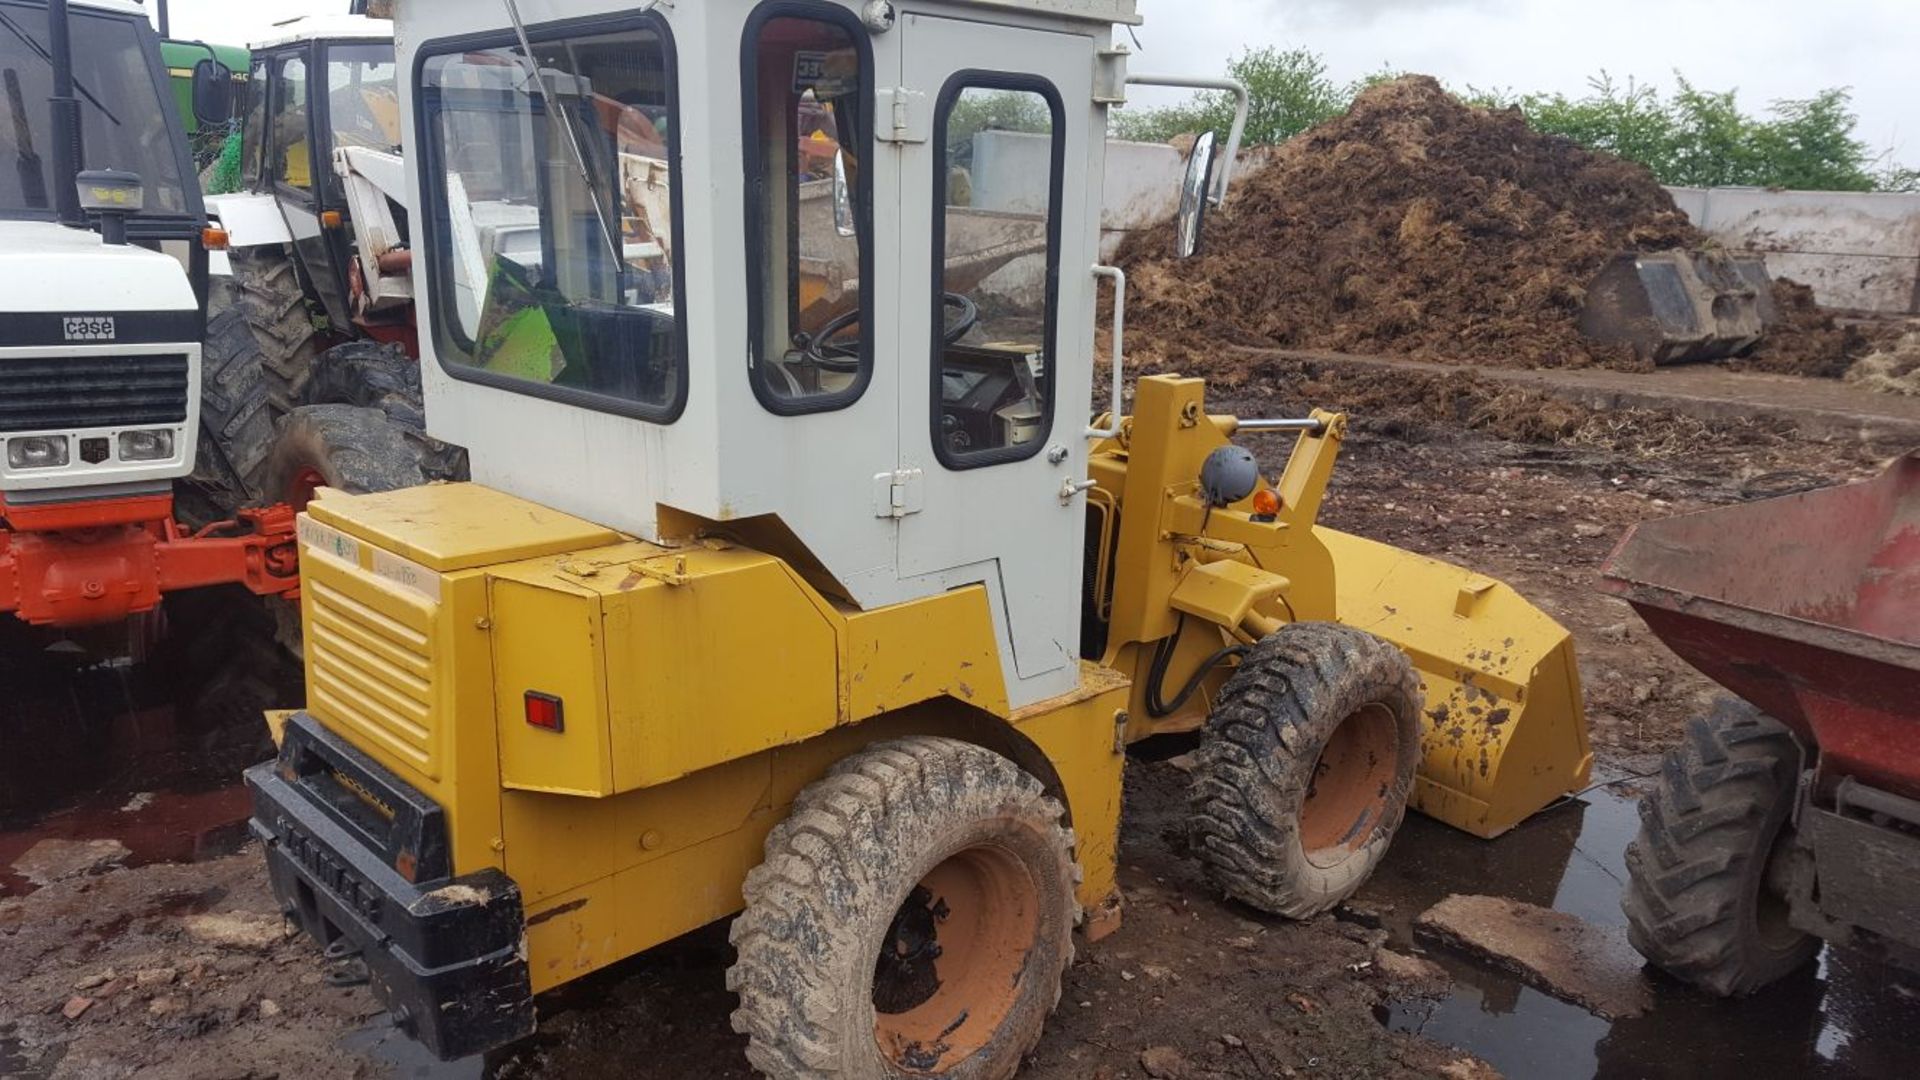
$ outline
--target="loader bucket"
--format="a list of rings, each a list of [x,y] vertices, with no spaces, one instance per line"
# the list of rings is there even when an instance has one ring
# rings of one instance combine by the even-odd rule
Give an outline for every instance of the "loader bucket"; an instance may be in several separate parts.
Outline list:
[[[1674,250],[1648,254],[1623,254],[1611,260],[1590,285],[1579,323],[1581,332],[1596,342],[1629,346],[1641,359],[1660,365],[1725,358],[1743,354],[1757,344],[1776,318],[1771,281],[1762,258],[1718,251]]]
[[[1592,763],[1571,634],[1505,584],[1454,566],[1320,526],[1314,528],[1334,559],[1337,621],[1372,633],[1397,645],[1412,658],[1425,688],[1421,762],[1409,805],[1430,816],[1482,838],[1497,837],[1554,801],[1587,785]]]

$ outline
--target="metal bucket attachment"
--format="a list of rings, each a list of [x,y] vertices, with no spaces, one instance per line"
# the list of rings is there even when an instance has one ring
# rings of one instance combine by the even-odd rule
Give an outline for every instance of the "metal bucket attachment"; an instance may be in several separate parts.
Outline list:
[[[1570,633],[1508,586],[1465,569],[1318,526],[1313,531],[1334,558],[1337,620],[1384,638],[1408,653],[1421,677],[1426,697],[1422,728],[1422,756],[1410,805],[1423,813],[1485,839],[1498,836],[1561,797],[1585,787],[1593,764]]]
[[[1762,257],[1703,250],[1675,250],[1657,253],[1618,255],[1593,279],[1579,320],[1582,333],[1596,342],[1630,346],[1640,358],[1661,365],[1726,358],[1743,354],[1757,344],[1777,316],[1772,297],[1772,283]]]

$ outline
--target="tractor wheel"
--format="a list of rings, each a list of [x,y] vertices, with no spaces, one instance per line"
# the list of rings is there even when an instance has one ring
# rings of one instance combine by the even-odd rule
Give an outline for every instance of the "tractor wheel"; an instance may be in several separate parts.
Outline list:
[[[415,431],[425,430],[423,395],[418,362],[409,357],[401,346],[364,340],[343,343],[326,351],[320,358],[306,388],[302,404],[346,404],[379,409],[395,423]]]
[[[321,485],[356,495],[416,486],[426,482],[414,443],[408,439],[406,431],[377,409],[345,405],[300,406],[282,419],[265,471],[266,498],[303,509]]]
[[[1335,624],[1303,623],[1285,627],[1258,643],[1228,680],[1202,734],[1191,793],[1190,845],[1212,881],[1233,898],[1273,914],[1301,920],[1325,912],[1356,891],[1383,857],[1402,820],[1420,756],[1421,685],[1407,656],[1393,645],[1364,632]]]
[[[877,745],[847,759],[797,797],[790,815],[766,840],[766,859],[745,881],[746,906],[730,932],[737,954],[727,985],[740,996],[732,1027],[749,1037],[748,1058],[767,1077],[869,1079],[937,1075],[959,1080],[1012,1077],[1061,996],[1063,973],[1071,961],[1077,873],[1071,832],[1061,825],[1062,807],[1029,775],[997,753],[945,738],[911,737]]]
[[[1787,903],[1769,873],[1784,865],[1776,855],[1791,845],[1787,824],[1795,801],[1802,753],[1791,731],[1743,702],[1723,699],[1709,716],[1691,721],[1685,742],[1666,756],[1657,788],[1640,802],[1641,829],[1625,854],[1630,879],[1622,901],[1632,944],[1648,961],[1681,980],[1724,997],[1751,993],[1795,971],[1816,956],[1821,941],[1789,925]]]
[[[209,319],[202,349],[202,388],[199,435],[194,472],[182,491],[181,514],[194,527],[232,518],[236,509],[256,502],[261,493],[265,467],[274,436],[274,416],[269,407],[263,369],[264,357],[241,309],[232,305],[217,310]]]
[[[261,349],[262,374],[269,404],[276,419],[299,405],[315,362],[324,349],[324,341],[308,309],[307,296],[293,258],[281,247],[272,245],[230,252],[235,303],[243,311]]]

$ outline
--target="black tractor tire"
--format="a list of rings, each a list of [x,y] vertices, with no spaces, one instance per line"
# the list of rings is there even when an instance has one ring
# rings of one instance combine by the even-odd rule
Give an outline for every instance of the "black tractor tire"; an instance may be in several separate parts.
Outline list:
[[[1060,998],[1063,974],[1072,961],[1078,870],[1061,805],[1013,762],[972,744],[944,738],[909,737],[876,745],[839,763],[827,776],[805,789],[765,843],[766,859],[745,881],[746,908],[731,927],[736,956],[727,984],[739,997],[732,1027],[749,1038],[748,1059],[766,1077],[856,1080],[937,1075],[954,1080],[1002,1080],[1015,1074]]]
[[[1802,764],[1801,749],[1790,730],[1743,702],[1724,698],[1707,717],[1691,721],[1684,742],[1665,757],[1657,787],[1640,802],[1641,830],[1625,852],[1629,878],[1622,900],[1631,943],[1649,962],[1682,981],[1721,996],[1747,995],[1803,967],[1819,952],[1821,941],[1788,925],[1786,903],[1769,888],[1769,865],[1785,847]]]
[[[1211,881],[1232,898],[1274,915],[1303,920],[1327,911],[1355,892],[1379,863],[1403,819],[1420,756],[1421,684],[1406,653],[1371,634],[1336,624],[1302,623],[1286,626],[1256,644],[1227,682],[1202,734],[1190,796],[1189,843]]]
[[[244,314],[260,346],[263,383],[274,418],[300,405],[315,363],[325,349],[325,339],[315,324],[309,306],[307,293],[293,257],[281,246],[271,245],[230,252],[232,301]]]
[[[400,345],[362,340],[337,345],[322,356],[305,391],[305,405],[344,404],[379,410],[404,431],[413,445],[425,480],[461,482],[470,479],[469,461],[465,449],[427,435],[419,365]]]
[[[184,521],[195,527],[232,518],[237,509],[259,501],[267,460],[274,441],[275,417],[268,404],[263,354],[241,308],[230,306],[215,311],[209,319],[202,348],[200,421],[194,472],[180,493],[179,508]]]
[[[303,508],[316,486],[325,486],[355,495],[395,490],[425,484],[417,448],[405,429],[394,423],[381,410],[349,405],[320,405],[298,407],[282,419],[265,470],[266,498]]]
[[[425,430],[423,395],[418,362],[408,356],[400,345],[360,340],[342,343],[326,351],[316,364],[300,403],[304,405],[345,404],[379,409],[395,423],[415,431]]]

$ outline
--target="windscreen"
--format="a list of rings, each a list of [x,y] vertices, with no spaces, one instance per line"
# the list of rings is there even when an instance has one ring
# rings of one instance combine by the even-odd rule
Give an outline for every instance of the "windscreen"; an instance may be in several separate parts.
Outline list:
[[[147,51],[133,19],[75,11],[70,16],[75,94],[80,103],[85,169],[119,169],[137,173],[144,183],[146,214],[185,214],[188,210],[175,139]],[[55,210],[55,178],[52,174],[53,147],[50,99],[52,81],[46,6],[32,7],[0,0],[0,131],[0,216],[47,216]]]

